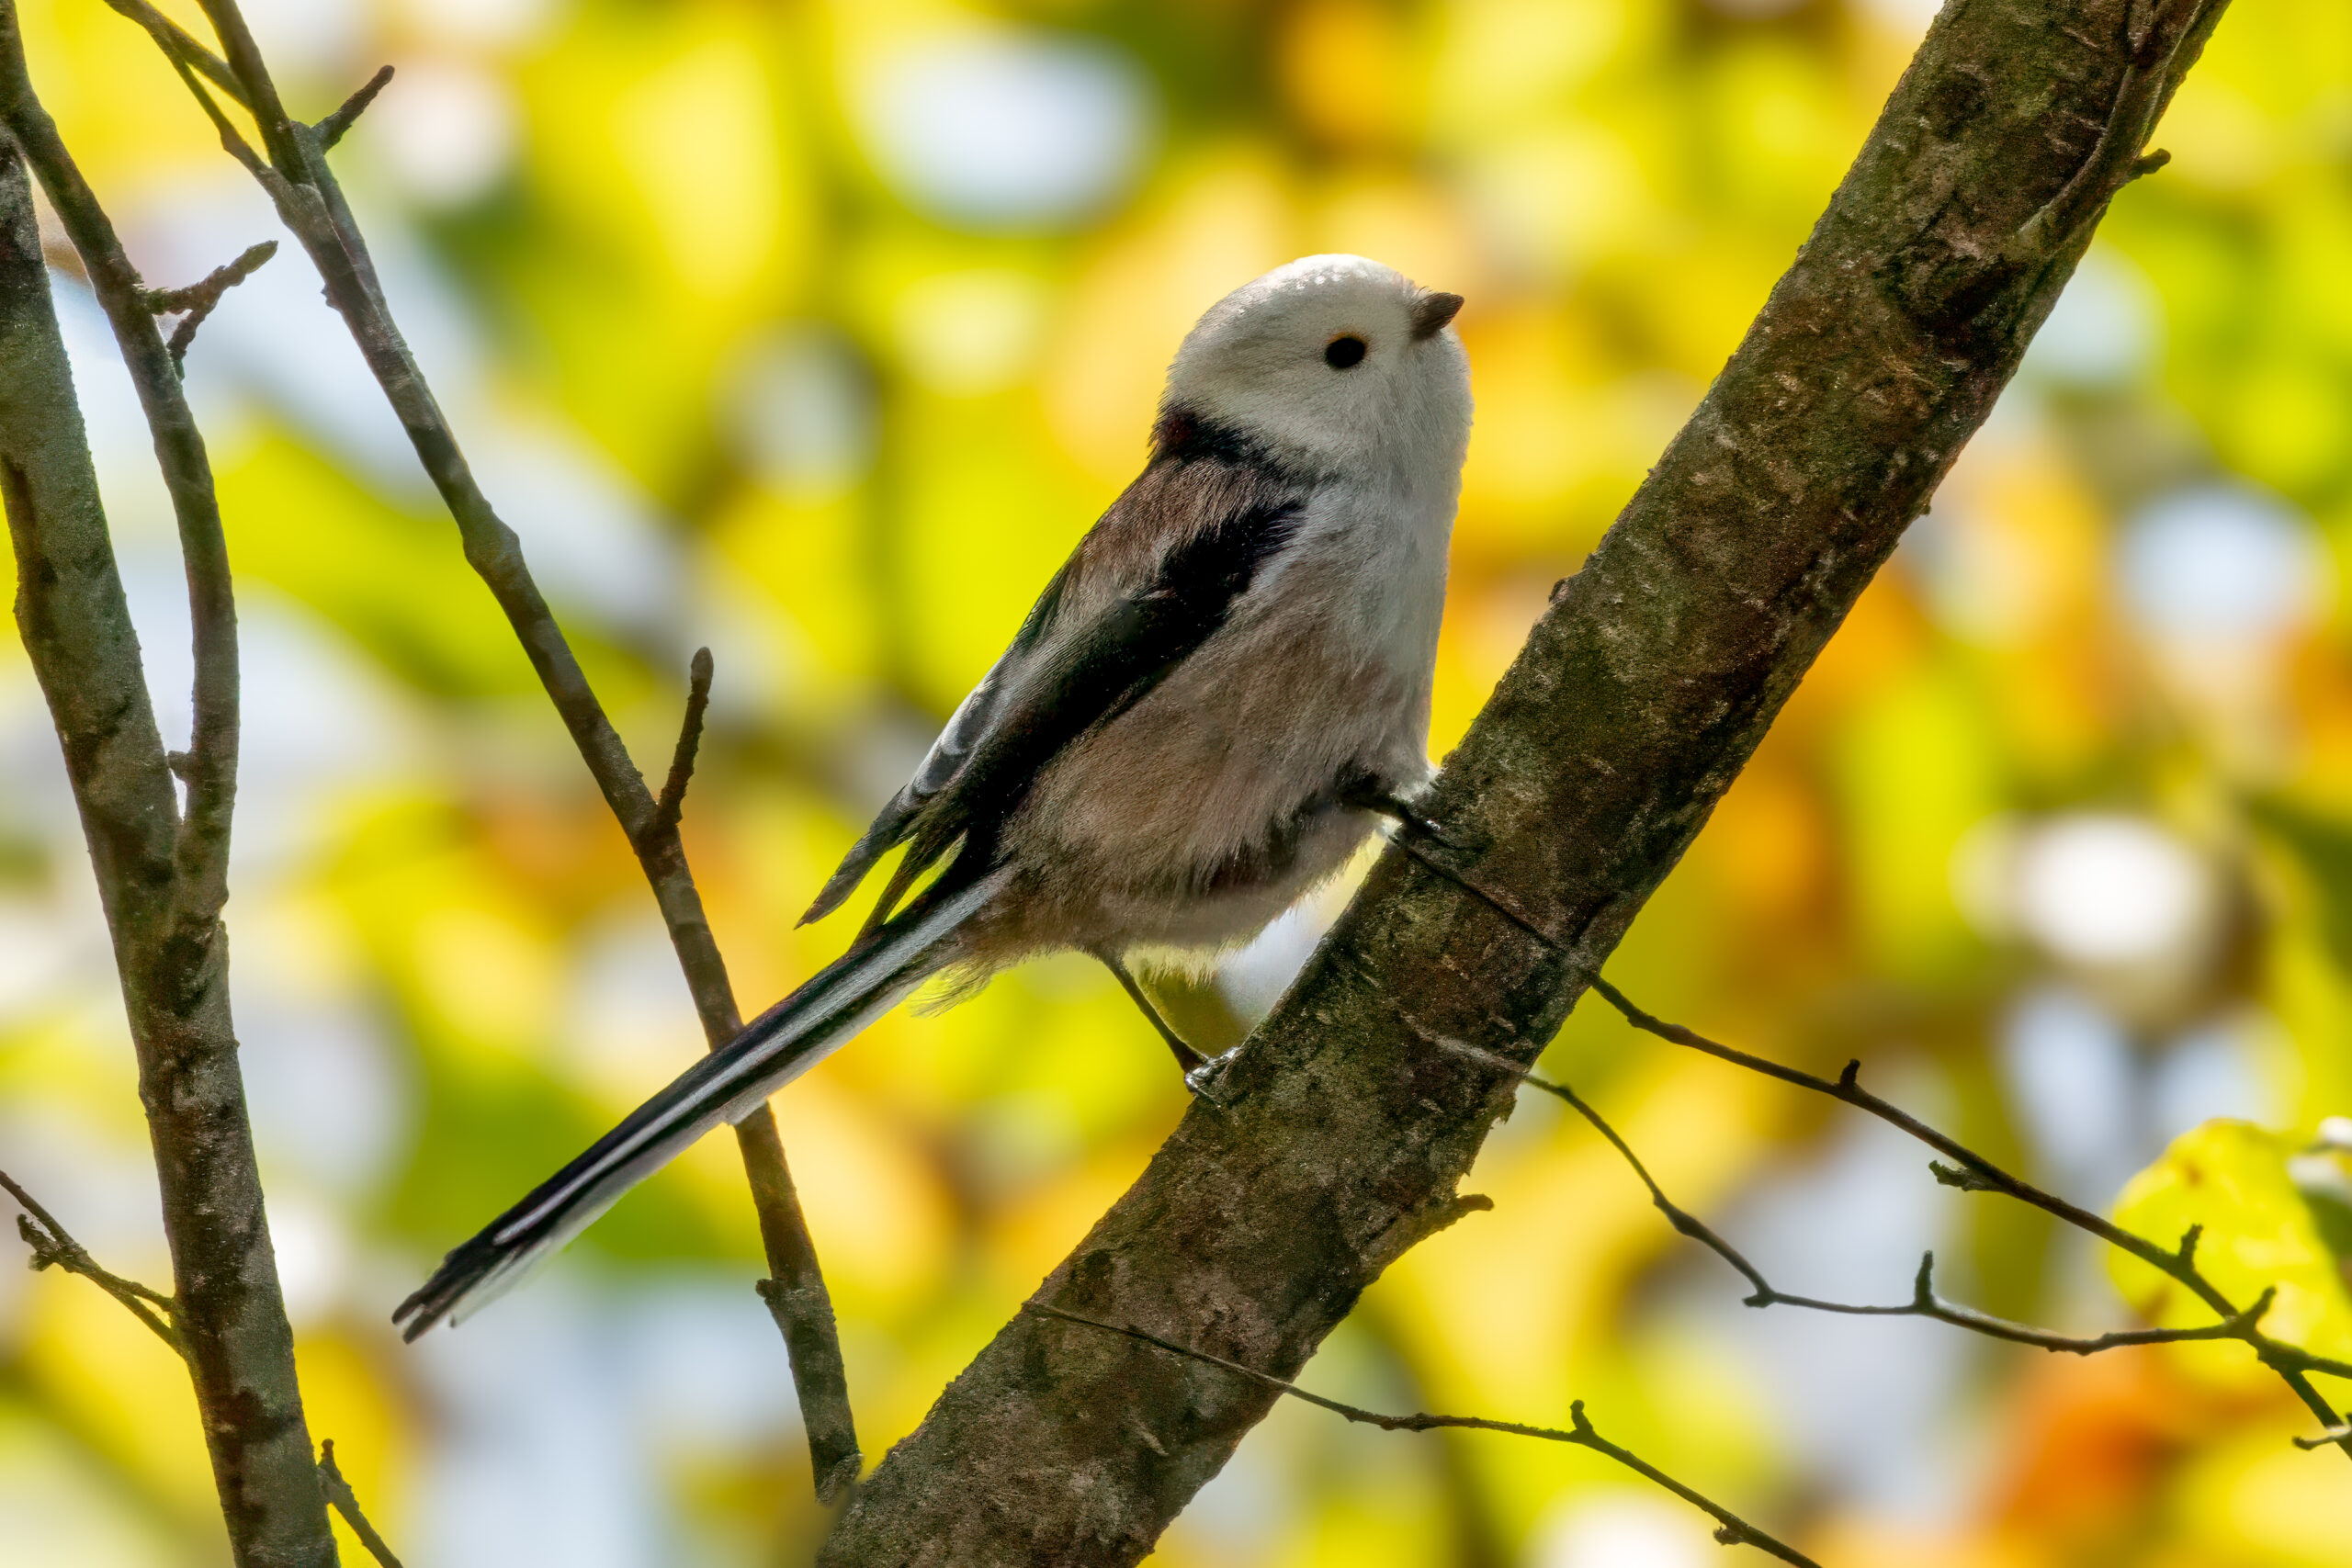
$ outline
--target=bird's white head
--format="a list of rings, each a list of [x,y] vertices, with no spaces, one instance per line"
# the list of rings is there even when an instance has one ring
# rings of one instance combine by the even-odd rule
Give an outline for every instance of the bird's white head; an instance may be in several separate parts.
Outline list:
[[[1204,420],[1232,430],[1291,465],[1319,472],[1458,472],[1467,441],[1471,408],[1466,354],[1452,324],[1462,297],[1420,288],[1390,267],[1362,256],[1327,254],[1293,261],[1236,289],[1206,312],[1184,340],[1171,367],[1162,404],[1162,421]]]

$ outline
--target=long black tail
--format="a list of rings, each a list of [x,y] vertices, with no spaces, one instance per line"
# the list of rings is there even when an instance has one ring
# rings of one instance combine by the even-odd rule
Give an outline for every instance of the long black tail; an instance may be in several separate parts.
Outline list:
[[[454,1325],[510,1289],[613,1205],[626,1191],[721,1122],[739,1120],[876,1020],[943,965],[942,951],[952,932],[998,892],[1011,873],[1001,869],[957,891],[927,898],[858,944],[752,1022],[732,1043],[705,1056],[478,1235],[448,1254],[439,1269],[392,1314],[410,1341],[446,1318]]]

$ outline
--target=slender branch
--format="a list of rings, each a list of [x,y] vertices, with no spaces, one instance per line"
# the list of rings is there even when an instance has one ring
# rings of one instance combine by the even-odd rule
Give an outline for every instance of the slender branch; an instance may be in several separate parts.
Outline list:
[[[284,218],[288,198],[287,184],[261,158],[211,96],[210,90],[197,78],[197,73],[185,62],[175,56],[169,62],[214,128],[222,148],[270,191]]]
[[[1572,1428],[1567,1430],[1479,1417],[1420,1413],[1401,1416],[1379,1414],[1299,1388],[1295,1383],[1205,1351],[1197,1350],[1136,1327],[1102,1321],[1033,1301],[1023,1303],[1024,1312],[1130,1337],[1175,1355],[1216,1366],[1263,1387],[1338,1414],[1349,1421],[1393,1431],[1423,1431],[1450,1428],[1488,1431],[1570,1444],[1600,1452],[1641,1474],[1716,1519],[1715,1538],[1724,1544],[1747,1544],[1800,1568],[1820,1568],[1815,1562],[1623,1448],[1601,1438],[1585,1415],[1582,1400],[1571,1403]]]
[[[1781,1305],[1843,1315],[1930,1318],[1989,1337],[2059,1352],[2086,1355],[2123,1347],[2249,1337],[2272,1303],[2276,1292],[2267,1291],[2250,1307],[2214,1325],[2181,1329],[2156,1328],[2110,1331],[2093,1337],[2072,1337],[2001,1318],[1939,1297],[1932,1287],[1933,1252],[1926,1253],[1915,1277],[1913,1300],[1902,1304],[1853,1304],[1793,1294],[1774,1287],[1758,1267],[1712,1227],[1671,1201],[1628,1143],[1590,1104],[1566,1084],[1543,1077],[1506,1057],[1453,1041],[1437,1040],[1439,1046],[1519,1076],[1526,1085],[1563,1100],[1593,1126],[1628,1165],[1676,1231],[1707,1247],[1745,1278],[1753,1289],[1743,1303],[1758,1309]]]
[[[381,67],[338,107],[314,127],[320,149],[323,152],[336,145],[394,76],[394,67],[389,63]]]
[[[202,66],[172,53],[183,80],[204,106],[226,148],[260,182],[321,274],[329,301],[343,318],[458,526],[467,558],[503,612],[651,886],[712,1050],[741,1032],[741,1017],[673,819],[668,820],[598,700],[526,562],[519,539],[492,506],[389,310],[361,233],[322,152],[334,115],[315,129],[289,117],[235,0],[201,0],[235,82],[260,130],[266,160],[253,152],[196,78]],[[763,1106],[736,1127],[775,1289],[762,1295],[784,1325],[820,1496],[830,1502],[857,1472],[860,1459],[831,1303],[772,1114]]]
[[[248,248],[232,262],[217,268],[199,283],[175,289],[151,289],[142,291],[147,308],[153,314],[184,314],[168,341],[168,349],[175,372],[184,371],[185,355],[202,322],[217,306],[229,289],[245,279],[274,256],[277,249],[277,241],[265,241]]]
[[[333,1438],[322,1440],[318,1465],[328,1502],[343,1517],[381,1568],[402,1568],[398,1557],[367,1517],[355,1493],[334,1461]]]
[[[1695,1216],[1672,1201],[1629,1145],[1600,1113],[1567,1085],[1542,1077],[1524,1066],[1501,1055],[1457,1042],[1438,1040],[1440,1045],[1518,1076],[1527,1084],[1566,1102],[1595,1128],[1623,1158],[1647,1190],[1653,1203],[1679,1233],[1705,1246],[1743,1276],[1754,1289],[1748,1304],[1767,1304],[1781,1297],[1758,1268],[1724,1237]]]
[[[2134,1256],[2181,1280],[2224,1316],[2237,1310],[2176,1252],[2120,1227],[2102,1216],[2009,1174],[1973,1150],[1860,1086],[1860,1061],[1850,1061],[1835,1082],[1720,1043],[1641,1010],[1603,976],[1591,976],[1589,986],[1636,1028],[1654,1036],[1851,1105],[1886,1122],[1951,1158],[1962,1175],[1939,1174],[1944,1184],[2001,1193],[2036,1207]]]
[[[1860,1307],[1779,1294],[1764,1304],[1791,1304],[1824,1312],[1891,1316],[1919,1316],[1952,1325],[1979,1334],[2050,1351],[2086,1356],[2120,1348],[2248,1338],[2275,1301],[2276,1289],[2266,1289],[2248,1308],[2219,1323],[2196,1327],[2110,1330],[2093,1337],[2073,1337],[2005,1319],[1936,1297],[1932,1285],[1933,1252],[1927,1252],[1916,1277],[1914,1301],[1898,1307]]]
[[[234,0],[198,0],[220,45],[220,55],[242,95],[240,100],[253,116],[273,164],[290,178],[300,179],[307,169],[300,143],[292,136],[295,125],[261,56],[258,44]]]
[[[55,726],[110,935],[157,1168],[160,1206],[174,1269],[173,1324],[184,1345],[230,1544],[240,1568],[321,1568],[333,1561],[333,1537],[305,1425],[290,1332],[277,1282],[241,1077],[219,920],[234,758],[233,619],[201,445],[182,414],[177,378],[130,272],[30,94],[13,5],[0,3],[0,491],[17,564],[17,624]],[[183,819],[111,544],[48,280],[25,165],[38,164],[115,326],[149,412],[181,526],[198,638],[197,747]]]
[[[2352,1424],[2343,1424],[2328,1428],[2312,1437],[2298,1436],[2291,1439],[2295,1446],[2307,1451],[2325,1447],[2342,1445],[2352,1440]]]
[[[2074,1340],[1935,1301],[1928,1285],[1932,1254],[1923,1262],[1910,1306],[1860,1309],[1785,1296],[1772,1291],[1743,1258],[1734,1263],[1770,1301],[1829,1311],[1933,1317],[1995,1337],[2081,1354],[2121,1345],[2228,1338],[2245,1343],[2331,1430],[2339,1424],[2334,1405],[2308,1381],[2310,1372],[2352,1379],[2352,1363],[2326,1358],[2269,1336],[2258,1327],[2274,1294],[2267,1290],[2250,1307],[2239,1308],[2196,1264],[2200,1227],[2190,1227],[2177,1248],[2168,1248],[2014,1176],[1977,1152],[1860,1086],[1860,1061],[1849,1061],[1835,1082],[1723,1044],[1641,1010],[1605,978],[1594,974],[1589,984],[1630,1022],[1645,1032],[1865,1111],[1950,1157],[1954,1164],[1929,1163],[1939,1183],[1965,1190],[1999,1193],[2031,1205],[2143,1260],[2187,1288],[2216,1314],[2218,1324],[2188,1330],[2120,1331],[2091,1340]],[[1729,1260],[1735,1257],[1718,1238],[1712,1245]],[[2352,1438],[2336,1439],[2352,1457]]]
[[[177,1309],[172,1297],[104,1269],[53,1215],[4,1171],[0,1171],[0,1184],[26,1212],[18,1217],[18,1232],[30,1249],[29,1265],[36,1272],[54,1266],[89,1280],[119,1302],[185,1360],[188,1351],[169,1318]]]
[[[243,106],[245,102],[243,90],[226,62],[196,38],[145,0],[105,0],[111,8],[145,29],[174,64],[198,72]]]
[[[656,835],[675,832],[680,827],[684,797],[692,777],[709,701],[715,669],[709,649],[698,649],[691,662],[689,694],[671,766],[647,830]]]
[[[233,581],[209,457],[180,383],[179,356],[164,341],[154,321],[158,297],[144,287],[103,209],[33,90],[16,33],[13,0],[0,0],[8,36],[0,52],[0,116],[43,186],[104,310],[141,402],[176,521],[189,596],[193,671],[191,745],[180,774],[187,787],[187,807],[178,836],[175,896],[180,938],[208,949],[219,942],[218,914],[225,899],[237,762],[240,682]],[[163,295],[198,320],[232,282],[268,258],[259,246],[193,288]]]

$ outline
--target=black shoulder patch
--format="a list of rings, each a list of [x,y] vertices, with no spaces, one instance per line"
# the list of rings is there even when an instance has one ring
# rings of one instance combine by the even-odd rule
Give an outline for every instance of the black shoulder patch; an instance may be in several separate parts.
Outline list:
[[[1263,446],[1229,424],[1211,420],[1182,405],[1167,408],[1160,415],[1152,432],[1151,451],[1153,462],[1213,461],[1238,468],[1251,468],[1282,474],[1283,468]]]
[[[1181,604],[1188,652],[1221,624],[1233,600],[1247,592],[1262,567],[1294,537],[1303,513],[1296,503],[1263,503],[1196,532],[1164,557],[1149,597]]]
[[[1168,554],[1148,587],[1107,609],[1063,654],[1054,671],[978,750],[956,786],[977,813],[1000,819],[1017,806],[1032,778],[1062,746],[1125,712],[1222,626],[1234,601],[1248,591],[1262,568],[1294,536],[1302,514],[1295,503],[1260,505],[1202,531]]]

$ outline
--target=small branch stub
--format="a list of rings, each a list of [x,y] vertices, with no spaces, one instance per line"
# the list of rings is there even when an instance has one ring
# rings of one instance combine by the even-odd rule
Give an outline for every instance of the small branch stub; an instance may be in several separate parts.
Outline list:
[[[708,707],[714,675],[714,661],[707,647],[698,649],[691,661],[688,697],[670,770],[644,832],[650,839],[676,831],[682,818],[684,800],[691,782]]]
[[[362,1542],[364,1547],[382,1568],[403,1568],[391,1548],[365,1515],[355,1493],[334,1461],[333,1438],[322,1440],[318,1466],[327,1499]]]
[[[2291,1439],[2296,1447],[2307,1451],[2332,1446],[2345,1446],[2352,1450],[2352,1423],[2346,1423],[2329,1427],[2314,1437],[2298,1436]]]
[[[275,240],[258,243],[196,284],[178,288],[144,290],[142,299],[152,313],[158,315],[182,315],[167,344],[175,371],[183,371],[186,355],[201,323],[215,310],[229,289],[246,279],[275,255],[278,244]]]
[[[188,1356],[186,1345],[173,1319],[178,1308],[175,1299],[104,1269],[56,1218],[5,1171],[0,1171],[0,1184],[26,1212],[18,1215],[17,1231],[29,1249],[28,1267],[36,1272],[53,1267],[91,1280],[120,1303],[184,1359]]]
[[[339,107],[318,123],[314,129],[321,152],[331,149],[338,143],[394,76],[394,67],[389,63],[382,66]]]

